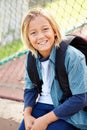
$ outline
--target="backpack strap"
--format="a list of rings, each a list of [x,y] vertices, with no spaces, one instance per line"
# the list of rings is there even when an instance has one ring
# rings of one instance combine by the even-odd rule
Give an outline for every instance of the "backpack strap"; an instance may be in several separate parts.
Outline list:
[[[27,67],[27,71],[30,78],[36,88],[37,88],[39,94],[40,92],[41,94],[41,87],[43,83],[43,82],[44,81],[40,80],[38,72],[36,65],[36,60],[34,56],[33,56],[31,52],[28,53]]]
[[[85,56],[86,60],[86,65],[87,63],[87,41],[81,37],[80,36],[72,35],[67,35],[66,38],[68,38],[64,40],[60,43],[60,47],[58,49],[57,47],[56,56],[56,64],[55,62],[56,66],[55,69],[57,78],[59,82],[61,88],[63,92],[63,96],[61,100],[59,101],[62,103],[68,98],[71,96],[72,96],[72,95],[69,85],[68,77],[65,66],[64,62],[65,58],[65,53],[69,44],[74,47],[81,51]]]
[[[59,82],[61,88],[63,92],[63,95],[61,100],[59,101],[62,103],[68,98],[71,96],[72,96],[71,89],[70,91],[69,84],[68,77],[64,63],[65,57],[65,53],[67,49],[68,45],[71,41],[73,39],[70,38],[68,39],[67,39],[63,41],[60,43],[60,47],[58,49],[57,47],[56,53],[55,68],[56,76]]]

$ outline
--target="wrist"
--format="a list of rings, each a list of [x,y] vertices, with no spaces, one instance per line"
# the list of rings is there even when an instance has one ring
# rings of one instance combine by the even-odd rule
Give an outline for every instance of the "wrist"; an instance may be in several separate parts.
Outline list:
[[[29,115],[27,116],[31,115],[32,111],[32,107],[29,107],[25,108],[24,112],[24,116],[26,116]]]
[[[53,122],[59,119],[54,113],[52,110],[51,112],[50,112],[42,117],[44,118],[44,119],[48,125]]]

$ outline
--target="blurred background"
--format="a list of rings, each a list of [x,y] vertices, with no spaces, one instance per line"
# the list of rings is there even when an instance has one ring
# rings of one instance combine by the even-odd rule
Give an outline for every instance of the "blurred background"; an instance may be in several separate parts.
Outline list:
[[[53,16],[60,26],[62,30],[65,34],[71,33],[82,36],[83,37],[87,39],[87,0],[0,0],[0,85],[1,89],[3,87],[16,86],[16,88],[23,86],[20,88],[23,88],[24,84],[24,61],[27,50],[23,44],[21,40],[21,23],[22,19],[25,14],[30,8],[37,7],[39,6],[47,9],[51,12]]]

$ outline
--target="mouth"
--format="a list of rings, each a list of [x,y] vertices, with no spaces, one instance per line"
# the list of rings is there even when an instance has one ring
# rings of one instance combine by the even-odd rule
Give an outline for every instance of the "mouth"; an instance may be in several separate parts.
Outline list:
[[[37,44],[42,45],[43,45],[47,44],[48,40],[44,40],[46,41],[42,41]]]

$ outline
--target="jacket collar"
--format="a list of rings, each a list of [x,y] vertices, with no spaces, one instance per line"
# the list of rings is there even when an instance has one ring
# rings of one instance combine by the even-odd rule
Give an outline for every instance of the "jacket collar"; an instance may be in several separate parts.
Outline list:
[[[55,58],[56,52],[56,48],[53,46],[51,53],[49,58],[51,62],[55,64]]]

